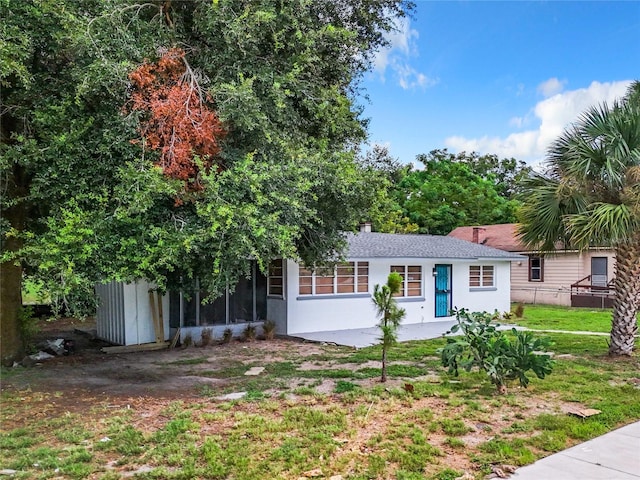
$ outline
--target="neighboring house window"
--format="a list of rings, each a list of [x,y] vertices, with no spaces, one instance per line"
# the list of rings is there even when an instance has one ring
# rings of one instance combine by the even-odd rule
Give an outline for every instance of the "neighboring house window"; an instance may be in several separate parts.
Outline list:
[[[284,295],[284,276],[283,259],[279,259],[272,261],[269,265],[267,283],[268,281],[267,289],[268,295],[282,298]]]
[[[494,266],[490,265],[473,265],[469,267],[469,286],[473,288],[474,287],[495,287]]]
[[[528,280],[535,282],[540,282],[544,281],[544,259],[539,256],[530,256],[529,259]]]
[[[390,271],[399,273],[402,278],[402,286],[400,292],[393,296],[402,297],[417,297],[422,296],[422,267],[420,266],[400,265],[402,266],[391,266]]]
[[[300,267],[299,274],[299,295],[319,295],[368,293],[368,284],[369,266],[368,262],[347,262],[336,265],[333,269],[320,268],[314,271],[304,267]]]

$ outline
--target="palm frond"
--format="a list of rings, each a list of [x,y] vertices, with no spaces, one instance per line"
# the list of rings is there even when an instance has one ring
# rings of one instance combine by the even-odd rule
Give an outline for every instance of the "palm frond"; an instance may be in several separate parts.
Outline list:
[[[579,248],[587,248],[591,245],[616,245],[630,241],[640,229],[640,220],[630,207],[624,204],[594,203],[589,210],[568,217],[567,221],[570,232],[572,244]]]
[[[559,244],[565,245],[569,239],[569,232],[564,220],[568,216],[584,210],[586,206],[584,195],[580,191],[580,187],[563,180],[556,180],[541,176],[533,176],[525,185],[523,196],[523,205],[519,212],[520,225],[517,231],[523,242],[532,248],[542,251],[551,251],[556,249]]]
[[[625,97],[609,106],[605,103],[587,109],[549,148],[546,161],[547,169],[544,175],[534,175],[524,184],[525,193],[521,198],[523,205],[518,214],[521,224],[519,232],[523,241],[531,247],[546,251],[557,249],[559,241],[582,249],[594,244],[611,245],[627,241],[638,229],[640,222],[640,189],[638,168],[640,164],[640,82],[634,82]]]

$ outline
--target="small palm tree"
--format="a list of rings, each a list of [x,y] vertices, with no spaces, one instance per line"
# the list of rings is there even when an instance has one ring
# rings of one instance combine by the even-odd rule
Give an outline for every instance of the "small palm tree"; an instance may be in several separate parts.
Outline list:
[[[545,174],[529,177],[523,196],[524,205],[520,212],[522,239],[528,244],[543,251],[551,251],[557,248],[569,248],[586,249],[590,246],[611,246],[615,248],[616,260],[615,294],[609,355],[631,355],[634,348],[634,337],[638,330],[636,317],[640,304],[640,82],[636,81],[631,86],[626,96],[610,108],[605,104],[589,109],[551,145],[547,159],[548,170]]]
[[[397,329],[406,312],[397,305],[394,295],[400,291],[402,284],[402,278],[400,274],[396,272],[389,273],[386,285],[381,286],[377,284],[374,287],[373,301],[377,309],[377,315],[380,319],[379,327],[382,334],[380,338],[382,345],[382,365],[381,382],[386,382],[387,378],[386,369],[387,352],[390,346],[394,345],[397,341]]]

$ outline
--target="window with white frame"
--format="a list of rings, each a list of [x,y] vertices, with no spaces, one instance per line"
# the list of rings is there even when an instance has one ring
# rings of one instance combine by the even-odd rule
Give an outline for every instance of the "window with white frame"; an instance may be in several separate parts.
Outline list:
[[[422,284],[423,278],[422,271],[422,267],[418,265],[392,265],[389,271],[399,273],[402,278],[402,284],[400,292],[394,295],[398,297],[418,297],[422,296]]]
[[[471,288],[490,287],[495,287],[495,271],[493,265],[473,265],[469,267],[469,285]]]
[[[284,295],[284,268],[282,259],[276,259],[271,262],[268,267],[267,288],[268,296],[278,297],[282,298]]]
[[[364,293],[368,292],[369,262],[347,262],[336,265],[334,268],[319,268],[314,271],[301,266],[299,270],[299,295],[334,295]]]

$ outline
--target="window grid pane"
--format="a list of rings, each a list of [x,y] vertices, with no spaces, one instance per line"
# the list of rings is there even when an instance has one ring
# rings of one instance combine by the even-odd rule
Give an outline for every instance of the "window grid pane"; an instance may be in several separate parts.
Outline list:
[[[300,295],[320,295],[343,294],[364,293],[368,293],[368,284],[369,262],[348,262],[337,265],[335,268],[319,268],[315,272],[302,266],[299,269],[299,291]]]
[[[494,266],[488,265],[482,266],[469,266],[469,287],[494,287]]]
[[[470,266],[469,269],[469,283],[470,287],[478,287],[481,285],[480,282],[480,276],[481,270],[480,266]]]
[[[355,289],[355,266],[354,262],[349,262],[337,266],[336,270],[337,278],[337,293],[354,293]]]
[[[312,271],[304,267],[300,267],[299,272],[299,295],[312,295],[313,293],[312,285],[313,283]]]
[[[482,273],[483,282],[483,286],[490,287],[494,286],[494,267],[492,266],[483,266]]]
[[[316,288],[316,294],[320,295],[325,294],[332,294],[333,292],[333,284],[329,286],[325,286],[317,285]]]
[[[357,278],[357,293],[364,293],[368,292],[368,284],[369,266],[369,262],[356,262]]]
[[[402,282],[400,292],[394,295],[394,297],[411,297],[422,296],[422,266],[418,265],[402,266],[392,265],[389,271],[398,273],[402,278]]]
[[[269,265],[268,270],[267,285],[268,283],[267,294],[273,296],[283,297],[284,288],[284,278],[283,259],[272,260]]]

